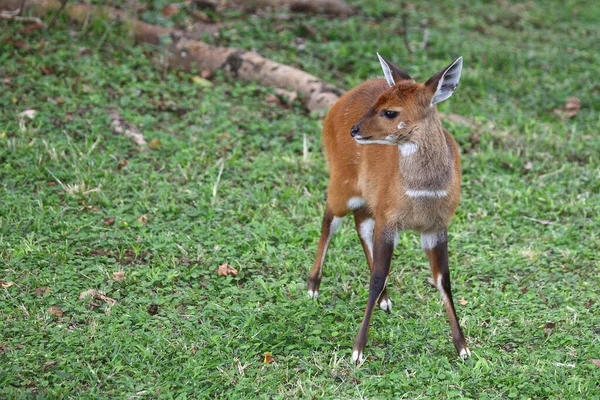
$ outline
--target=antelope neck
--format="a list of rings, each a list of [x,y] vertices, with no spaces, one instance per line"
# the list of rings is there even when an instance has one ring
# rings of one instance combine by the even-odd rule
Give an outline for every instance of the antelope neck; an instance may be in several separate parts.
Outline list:
[[[452,178],[452,159],[451,148],[441,127],[438,122],[438,126],[425,126],[414,135],[410,143],[405,143],[399,146],[400,157],[400,173],[402,177],[407,195],[411,197],[420,197],[439,198],[447,196],[447,188]]]

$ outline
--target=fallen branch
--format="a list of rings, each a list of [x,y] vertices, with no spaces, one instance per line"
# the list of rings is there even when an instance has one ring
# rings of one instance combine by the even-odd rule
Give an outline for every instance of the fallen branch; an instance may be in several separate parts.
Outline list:
[[[19,8],[15,10],[1,11],[0,14],[0,19],[20,21],[23,22],[33,22],[38,24],[45,29],[46,25],[39,18],[35,17],[26,17],[20,16],[23,8]]]
[[[305,105],[310,112],[330,108],[339,98],[343,91],[304,71],[267,59],[254,52],[231,48],[210,45],[200,41],[189,39],[186,33],[182,31],[168,29],[148,24],[135,19],[123,11],[108,7],[100,9],[88,4],[68,5],[66,11],[71,19],[82,22],[90,15],[103,15],[112,20],[123,21],[129,24],[137,41],[157,45],[163,45],[169,54],[169,65],[189,69],[209,70],[223,70],[233,78],[252,81],[256,81],[262,85],[288,89],[304,94],[305,99]],[[60,7],[60,0],[29,0],[28,5],[36,15],[40,15]],[[7,9],[6,5],[16,2],[13,0],[0,0],[0,9]]]
[[[123,135],[129,138],[138,146],[140,151],[147,151],[148,147],[147,143],[143,135],[136,126],[128,122],[116,111],[116,110],[112,109],[108,111],[111,118],[110,126],[112,131],[116,134]]]
[[[259,7],[257,8],[270,7],[276,9],[288,9],[293,12],[319,13],[330,14],[338,16],[348,16],[353,14],[357,11],[342,0],[253,0],[246,3],[246,7]]]

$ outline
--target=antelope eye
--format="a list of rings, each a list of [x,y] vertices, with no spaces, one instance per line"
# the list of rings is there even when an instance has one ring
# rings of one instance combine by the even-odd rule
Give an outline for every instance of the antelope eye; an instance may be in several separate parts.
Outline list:
[[[382,113],[383,116],[388,119],[393,119],[398,116],[399,112],[395,111],[388,110],[384,110]]]

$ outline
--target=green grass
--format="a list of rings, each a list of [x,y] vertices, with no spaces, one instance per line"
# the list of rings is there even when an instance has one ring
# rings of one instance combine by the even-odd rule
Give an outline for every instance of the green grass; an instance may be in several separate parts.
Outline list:
[[[388,287],[395,310],[374,312],[364,366],[351,364],[351,346],[362,317],[368,291],[368,270],[350,220],[346,221],[332,243],[318,302],[308,301],[305,281],[316,250],[328,174],[320,148],[320,120],[295,103],[292,110],[269,106],[264,98],[274,90],[218,75],[209,89],[193,82],[193,73],[167,70],[147,59],[148,53],[158,58],[162,51],[134,45],[123,27],[106,21],[93,21],[83,30],[61,18],[52,30],[22,35],[20,23],[0,22],[0,248],[0,279],[15,285],[0,290],[0,398],[201,398],[205,397],[242,398],[600,398],[600,370],[587,360],[600,358],[600,199],[599,115],[600,101],[599,5],[591,2],[535,2],[526,7],[500,2],[476,4],[464,0],[419,4],[408,13],[411,27],[426,18],[431,34],[428,48],[420,51],[421,30],[410,31],[413,55],[403,45],[398,7],[390,1],[360,2],[361,14],[342,20],[306,15],[282,22],[275,15],[259,17],[230,11],[218,18],[234,22],[212,43],[258,50],[266,57],[300,67],[346,89],[379,72],[376,50],[422,81],[462,54],[466,61],[460,88],[439,110],[472,118],[478,127],[444,122],[462,147],[463,197],[450,231],[452,281],[459,316],[474,357],[464,363],[456,357],[439,294],[426,282],[429,272],[415,233],[401,234]],[[162,141],[158,149],[141,154],[128,139],[110,133],[108,107],[114,107],[150,139]],[[583,106],[575,118],[562,121],[553,112],[570,96],[578,96]],[[78,298],[81,291],[96,289],[117,300],[115,305]],[[299,52],[292,40],[307,30],[304,25],[317,31]],[[218,277],[216,268],[226,262],[239,271],[238,277]],[[150,22],[161,23],[159,6],[143,14]],[[18,115],[29,108],[38,112],[32,121]],[[15,48],[15,39],[26,40],[31,50]],[[309,143],[308,160],[303,159],[303,135]],[[61,307],[62,318],[47,312],[50,306]],[[116,271],[124,271],[125,281],[112,280]],[[273,364],[263,364],[266,351],[274,356]],[[34,289],[51,288],[41,296]],[[275,24],[289,25],[277,32]]]

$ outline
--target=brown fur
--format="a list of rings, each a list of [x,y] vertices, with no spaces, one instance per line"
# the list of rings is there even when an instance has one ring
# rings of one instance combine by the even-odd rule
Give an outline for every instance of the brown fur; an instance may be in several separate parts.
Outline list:
[[[442,126],[435,108],[427,106],[429,94],[426,86],[406,80],[390,89],[384,79],[373,79],[360,85],[345,94],[332,108],[324,121],[323,140],[330,169],[330,181],[328,187],[328,204],[336,216],[342,216],[350,212],[347,205],[349,199],[358,196],[363,197],[375,219],[381,218],[388,224],[403,230],[408,229],[420,232],[435,232],[447,227],[460,200],[460,162],[458,148],[453,138]],[[418,145],[416,154],[403,158],[396,145],[359,144],[349,135],[352,125],[359,123],[361,131],[375,139],[381,139],[398,131],[397,126],[399,120],[407,122],[398,137],[397,145],[410,141]],[[405,194],[407,190],[447,190],[448,196],[440,198],[410,198]],[[400,111],[400,116],[394,121],[388,121],[378,115],[382,109]]]

